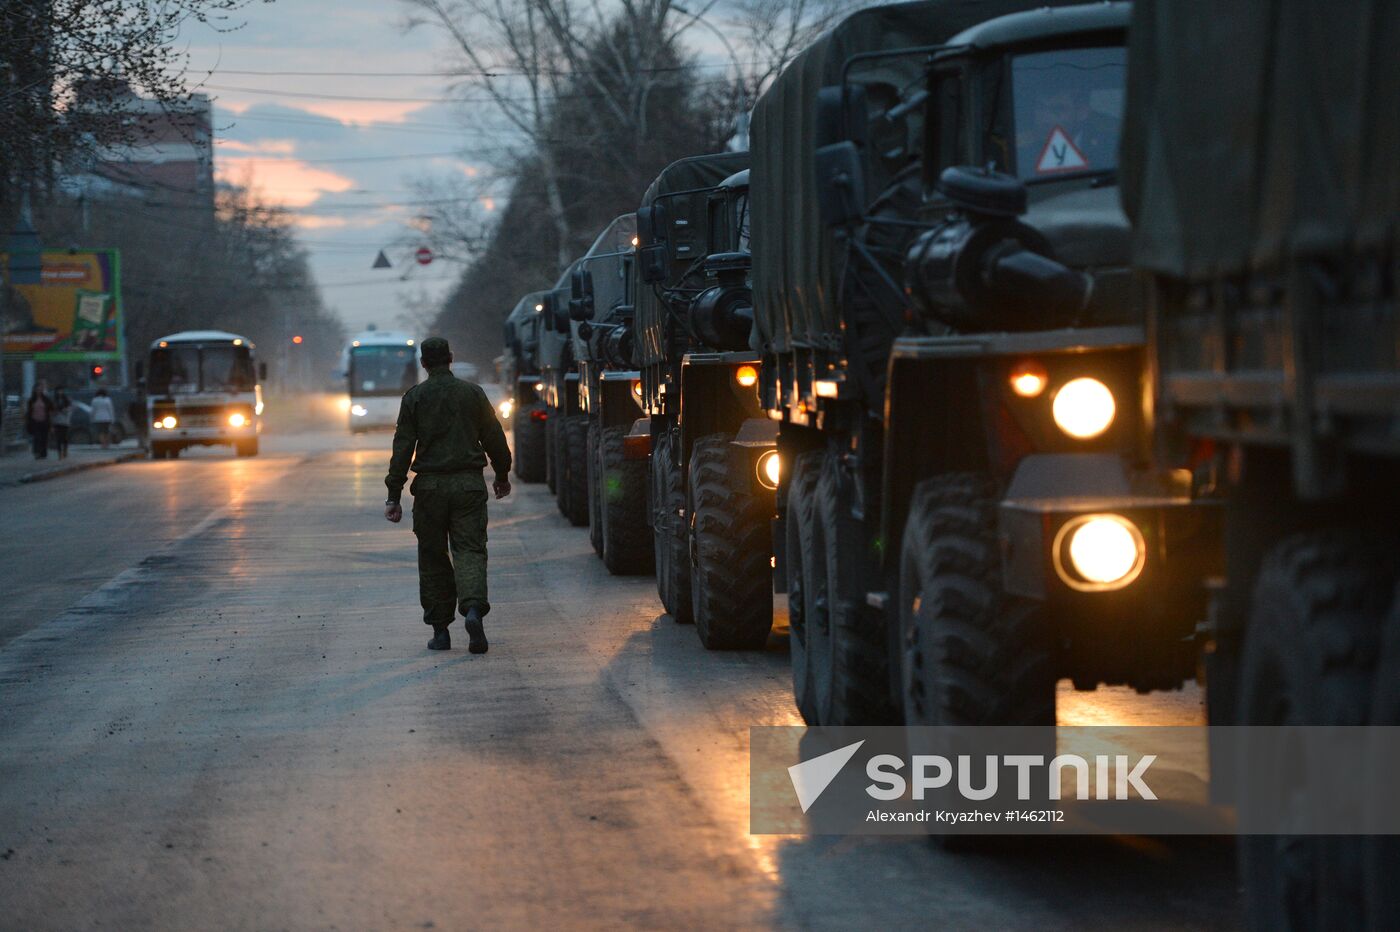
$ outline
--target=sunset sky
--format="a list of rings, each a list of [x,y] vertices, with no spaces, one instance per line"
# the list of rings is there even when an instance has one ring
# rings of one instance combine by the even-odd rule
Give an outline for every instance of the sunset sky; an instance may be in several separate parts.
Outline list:
[[[411,182],[429,175],[478,174],[506,140],[498,131],[482,130],[470,135],[462,128],[468,115],[476,126],[491,122],[480,107],[468,114],[467,105],[439,102],[452,91],[446,78],[421,75],[453,65],[436,34],[426,30],[404,32],[402,6],[386,0],[280,0],[274,4],[252,3],[239,14],[244,27],[221,35],[204,26],[187,30],[190,59],[189,81],[215,99],[216,173],[221,180],[249,184],[266,200],[295,209],[299,230],[327,304],[338,310],[352,332],[374,322],[383,329],[396,326],[410,294],[438,299],[461,268],[440,260],[424,268],[405,261],[407,222],[422,209]],[[393,270],[370,270],[380,248],[388,250]],[[286,74],[293,71],[340,74]]]

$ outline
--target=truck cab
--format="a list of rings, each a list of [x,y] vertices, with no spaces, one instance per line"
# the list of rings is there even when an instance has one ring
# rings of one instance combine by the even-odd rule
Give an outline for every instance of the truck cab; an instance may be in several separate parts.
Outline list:
[[[150,345],[146,379],[147,417],[151,425],[150,444],[153,459],[174,458],[190,446],[232,445],[240,457],[258,454],[263,404],[260,379],[266,377],[266,363],[257,363],[253,341],[231,332],[211,331],[181,331],[157,339]]]

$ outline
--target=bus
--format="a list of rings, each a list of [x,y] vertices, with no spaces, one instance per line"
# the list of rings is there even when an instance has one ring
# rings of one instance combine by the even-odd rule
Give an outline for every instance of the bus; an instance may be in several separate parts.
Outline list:
[[[262,426],[263,403],[260,379],[266,379],[266,364],[257,363],[253,341],[234,333],[210,330],[177,332],[160,338],[151,343],[145,380],[151,456],[156,459],[177,458],[184,449],[193,446],[232,445],[238,456],[256,456],[259,450],[259,436]]]
[[[370,329],[355,336],[342,352],[341,371],[347,382],[347,398],[343,403],[347,413],[347,424],[352,433],[395,426],[402,395],[421,379],[423,372],[418,362],[416,340],[405,333]]]

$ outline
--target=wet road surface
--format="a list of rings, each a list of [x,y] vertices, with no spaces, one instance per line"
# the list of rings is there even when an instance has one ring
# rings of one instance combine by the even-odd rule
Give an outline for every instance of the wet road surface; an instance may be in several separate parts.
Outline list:
[[[460,626],[450,653],[424,650],[430,631],[418,618],[412,530],[382,521],[387,435],[265,437],[263,456],[242,461],[220,451],[196,451],[177,461],[131,463],[0,494],[0,925],[13,928],[475,928],[509,926],[1135,928],[1234,927],[1239,921],[1232,846],[1215,839],[1085,839],[1006,843],[983,853],[949,854],[916,839],[762,837],[747,834],[747,728],[795,722],[784,637],[759,654],[704,654],[694,634],[661,614],[650,579],[612,579],[590,551],[585,530],[569,528],[542,486],[525,486],[492,508],[490,654],[469,656]],[[1117,691],[1062,695],[1063,721],[1180,723],[1200,719],[1195,691],[1143,698]]]

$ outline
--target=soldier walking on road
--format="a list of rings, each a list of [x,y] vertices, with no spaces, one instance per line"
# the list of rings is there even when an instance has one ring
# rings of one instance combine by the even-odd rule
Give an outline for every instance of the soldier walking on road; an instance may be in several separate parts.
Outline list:
[[[418,540],[420,595],[425,621],[435,629],[428,648],[439,651],[451,648],[448,628],[460,607],[472,653],[485,653],[488,647],[482,620],[490,607],[487,598],[487,494],[482,472],[488,458],[495,472],[493,488],[497,500],[510,494],[511,453],[493,407],[480,385],[457,379],[449,370],[453,358],[445,338],[429,338],[421,345],[421,361],[429,378],[409,389],[401,403],[388,475],[385,518],[395,524],[402,519],[401,494],[411,462],[416,475],[410,490],[414,497],[413,528]]]

